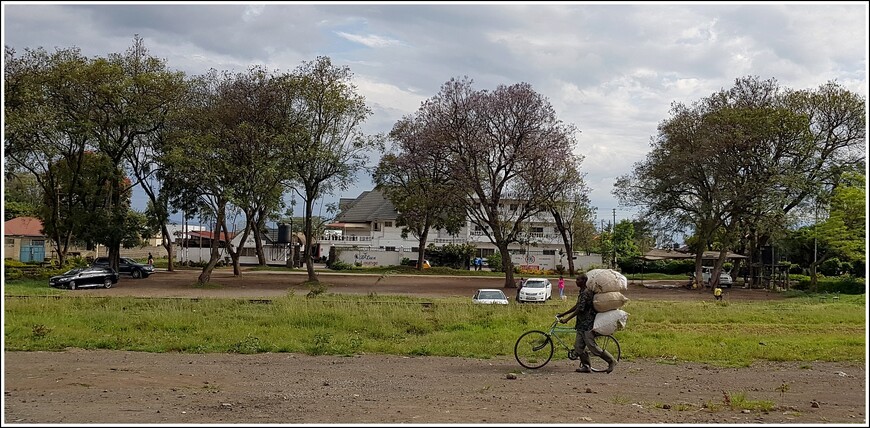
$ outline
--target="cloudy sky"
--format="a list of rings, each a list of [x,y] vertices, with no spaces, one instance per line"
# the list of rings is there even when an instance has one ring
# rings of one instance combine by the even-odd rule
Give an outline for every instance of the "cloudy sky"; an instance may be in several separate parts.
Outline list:
[[[833,80],[855,92],[867,95],[868,9],[867,2],[721,3],[499,3],[407,2],[403,4],[375,2],[322,3],[114,4],[56,4],[3,2],[3,43],[20,51],[26,48],[78,47],[87,56],[103,56],[128,49],[135,34],[141,35],[152,55],[166,59],[170,67],[196,76],[209,69],[242,71],[254,63],[286,72],[323,54],[352,69],[356,86],[374,112],[362,129],[370,133],[387,133],[398,118],[415,111],[422,101],[436,94],[442,84],[452,77],[470,76],[478,89],[493,89],[498,85],[526,82],[550,100],[561,120],[577,125],[577,153],[586,157],[583,165],[599,218],[610,219],[615,207],[617,220],[631,217],[637,209],[618,206],[611,193],[615,177],[631,172],[632,165],[645,157],[652,136],[674,102],[689,104],[720,89],[731,87],[737,78],[749,75],[775,79],[785,88],[811,89]],[[340,197],[354,197],[373,186],[366,175],[350,191],[325,199],[333,203]],[[142,195],[133,198],[138,209],[145,207]]]

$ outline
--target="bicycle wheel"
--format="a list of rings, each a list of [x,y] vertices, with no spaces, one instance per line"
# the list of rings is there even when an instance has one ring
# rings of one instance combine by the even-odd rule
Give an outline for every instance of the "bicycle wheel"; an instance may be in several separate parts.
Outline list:
[[[611,354],[616,361],[619,361],[621,356],[621,351],[620,344],[615,337],[608,335],[598,335],[594,339],[599,348]],[[605,372],[608,367],[608,363],[601,358],[590,353],[590,367],[593,372]]]
[[[514,349],[515,358],[521,366],[530,369],[537,369],[542,367],[548,363],[553,356],[554,348],[553,342],[549,335],[541,331],[533,330],[520,335],[516,343]]]

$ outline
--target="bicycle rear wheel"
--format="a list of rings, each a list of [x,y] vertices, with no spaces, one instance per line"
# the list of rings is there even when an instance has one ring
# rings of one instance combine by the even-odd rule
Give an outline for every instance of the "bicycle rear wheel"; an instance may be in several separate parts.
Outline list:
[[[543,332],[536,330],[532,330],[521,335],[516,342],[514,349],[515,358],[520,365],[529,369],[537,369],[542,367],[550,361],[553,355],[554,349],[554,345],[550,336]]]
[[[599,348],[610,353],[615,360],[619,361],[621,357],[621,350],[620,345],[616,338],[610,335],[598,335],[594,339]],[[601,358],[594,355],[590,355],[590,367],[593,372],[605,372],[608,367],[608,363]]]

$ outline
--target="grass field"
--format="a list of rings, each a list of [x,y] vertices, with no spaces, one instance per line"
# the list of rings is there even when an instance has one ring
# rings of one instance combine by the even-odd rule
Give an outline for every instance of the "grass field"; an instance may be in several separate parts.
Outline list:
[[[391,296],[346,296],[325,293],[314,297],[293,294],[267,301],[224,299],[164,299],[88,297],[56,298],[48,294],[65,294],[62,290],[46,289],[43,281],[15,281],[5,284],[5,350],[54,351],[71,347],[87,349],[110,349],[156,352],[232,352],[236,353],[287,352],[339,355],[366,353],[454,356],[485,358],[512,355],[515,339],[527,329],[546,329],[553,320],[551,309],[528,305],[474,305],[464,298],[421,299]],[[630,301],[622,308],[630,314],[627,328],[614,334],[622,344],[622,359],[651,358],[663,362],[694,361],[726,366],[745,366],[756,360],[789,361],[864,361],[866,341],[866,308],[864,295],[842,296],[838,303],[819,302],[814,296],[794,297],[784,301],[734,302],[691,301],[681,302]],[[553,358],[566,358],[560,351]]]

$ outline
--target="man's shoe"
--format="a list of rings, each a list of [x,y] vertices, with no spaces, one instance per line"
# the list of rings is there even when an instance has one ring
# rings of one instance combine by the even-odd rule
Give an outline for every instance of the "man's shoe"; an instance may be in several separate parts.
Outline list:
[[[584,365],[579,368],[575,369],[575,372],[584,373],[591,373],[591,370],[589,366]]]

